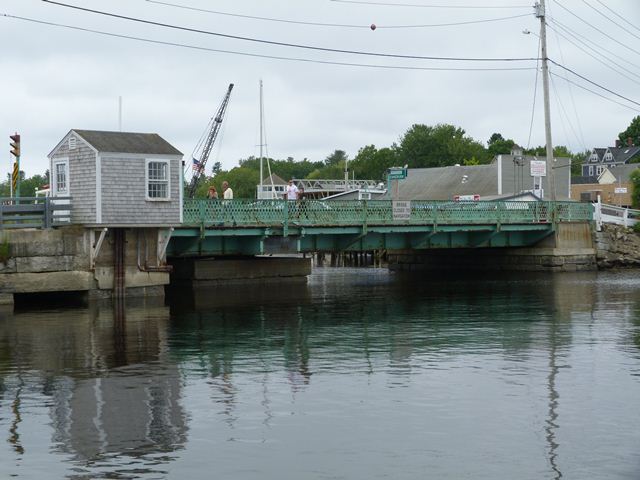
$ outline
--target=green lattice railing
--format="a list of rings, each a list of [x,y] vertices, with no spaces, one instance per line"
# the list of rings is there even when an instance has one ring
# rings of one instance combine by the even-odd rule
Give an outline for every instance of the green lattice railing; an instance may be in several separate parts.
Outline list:
[[[398,225],[428,225],[432,224],[447,225],[482,224],[526,224],[593,220],[593,205],[584,203],[570,202],[482,201],[473,202],[429,201],[411,201],[403,219],[399,219],[398,211],[394,214],[393,202],[388,200],[352,201],[330,201],[310,200],[296,201],[274,200],[227,200],[185,199],[183,224],[195,226],[302,226]]]

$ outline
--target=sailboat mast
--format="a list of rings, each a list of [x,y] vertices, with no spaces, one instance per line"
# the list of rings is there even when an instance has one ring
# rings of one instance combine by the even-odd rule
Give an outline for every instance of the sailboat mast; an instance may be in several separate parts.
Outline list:
[[[263,177],[264,179],[263,170],[263,144],[264,146],[263,137],[263,86],[262,79],[260,79],[259,84],[260,103],[259,107],[260,127],[259,141],[260,147],[260,171],[259,190],[258,197],[259,199],[263,198]]]
[[[540,18],[541,26],[540,34],[541,46],[542,68],[544,103],[545,130],[546,152],[546,165],[547,183],[548,187],[551,191],[551,200],[555,202],[556,198],[555,179],[553,149],[551,133],[550,107],[549,90],[549,75],[548,64],[547,43],[545,11],[545,0],[541,0],[536,5],[536,17]]]

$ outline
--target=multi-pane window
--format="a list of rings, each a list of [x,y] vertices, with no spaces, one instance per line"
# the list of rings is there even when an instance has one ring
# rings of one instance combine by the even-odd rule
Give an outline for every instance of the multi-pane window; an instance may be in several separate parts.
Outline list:
[[[169,199],[169,163],[166,161],[147,161],[147,198],[162,200]]]
[[[55,187],[56,193],[67,193],[67,162],[63,163],[55,163]]]

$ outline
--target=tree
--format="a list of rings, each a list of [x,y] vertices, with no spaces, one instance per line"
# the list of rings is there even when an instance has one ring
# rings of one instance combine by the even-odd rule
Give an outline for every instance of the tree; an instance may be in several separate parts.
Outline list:
[[[402,163],[414,167],[423,168],[448,166],[461,163],[474,157],[481,163],[487,163],[490,159],[486,150],[480,143],[465,134],[464,129],[447,124],[439,124],[435,126],[429,126],[421,124],[414,124],[403,136],[400,141],[400,158]]]
[[[336,149],[333,153],[326,157],[324,161],[325,165],[329,166],[336,165],[340,163],[344,164],[348,159],[347,153],[343,150]]]
[[[214,175],[214,176],[222,171],[222,167],[221,162],[218,161],[214,163],[212,169],[212,175]]]
[[[640,144],[640,116],[636,116],[631,122],[627,129],[620,133],[618,137],[622,144],[625,145],[630,137],[636,146]]]
[[[640,208],[640,167],[631,172],[630,176],[630,180],[632,184],[632,206],[635,208]]]
[[[499,133],[493,133],[488,142],[488,153],[491,158],[501,154],[509,154],[512,150],[515,145],[515,141],[510,139],[506,139]]]
[[[399,166],[400,162],[397,145],[393,144],[390,148],[385,147],[378,150],[374,145],[369,145],[361,148],[355,158],[350,163],[352,171],[355,173],[356,178],[362,179],[381,180],[386,180],[386,173],[389,167]]]

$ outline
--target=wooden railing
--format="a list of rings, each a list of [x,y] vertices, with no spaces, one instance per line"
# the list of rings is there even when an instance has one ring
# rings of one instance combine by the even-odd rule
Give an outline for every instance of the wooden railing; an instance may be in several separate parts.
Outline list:
[[[49,228],[69,224],[71,220],[71,197],[6,197],[0,199],[0,229],[35,228]]]

